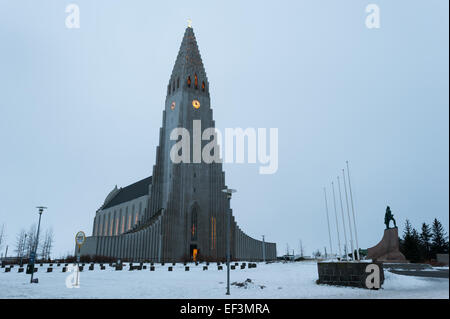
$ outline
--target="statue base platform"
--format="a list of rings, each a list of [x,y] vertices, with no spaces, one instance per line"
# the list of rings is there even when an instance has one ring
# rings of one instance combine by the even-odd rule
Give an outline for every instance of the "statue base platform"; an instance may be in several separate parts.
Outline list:
[[[383,230],[385,231],[382,240],[375,246],[368,249],[368,253],[367,258],[377,262],[390,263],[410,263],[406,259],[404,255],[399,251],[399,246],[398,227]]]

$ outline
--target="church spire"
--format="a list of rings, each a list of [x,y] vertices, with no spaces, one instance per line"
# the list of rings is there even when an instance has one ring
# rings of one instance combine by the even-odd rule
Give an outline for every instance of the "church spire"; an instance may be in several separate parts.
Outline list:
[[[168,95],[169,95],[179,88],[191,88],[200,90],[204,92],[208,92],[208,81],[195,36],[192,26],[189,24],[185,31],[176,60],[170,79],[168,87]]]

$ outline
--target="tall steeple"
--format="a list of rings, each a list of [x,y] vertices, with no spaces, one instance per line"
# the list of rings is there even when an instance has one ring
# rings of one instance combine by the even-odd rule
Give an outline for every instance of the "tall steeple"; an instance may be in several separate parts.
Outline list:
[[[180,88],[192,88],[208,94],[208,81],[194,32],[192,27],[188,26],[185,31],[177,57],[172,72],[168,85],[167,96],[169,96]]]
[[[262,243],[246,235],[237,225],[231,210],[229,201],[222,191],[226,186],[225,177],[220,160],[209,160],[211,153],[217,154],[216,149],[205,146],[217,145],[216,135],[206,128],[215,128],[209,93],[209,85],[194,33],[190,23],[185,32],[173,69],[168,87],[156,155],[151,182],[143,185],[148,188],[147,206],[144,210],[144,216],[134,228],[119,235],[111,233],[113,229],[118,229],[120,223],[131,223],[131,217],[141,213],[142,195],[129,200],[125,203],[109,208],[102,207],[95,220],[102,224],[97,236],[89,237],[83,248],[83,255],[109,256],[117,258],[144,261],[187,261],[195,256],[204,260],[225,261],[226,254],[227,222],[230,217],[230,251],[232,259],[253,260],[262,258],[261,254],[264,248],[266,258],[276,259],[276,246],[266,242]],[[180,149],[174,148],[178,142],[178,137],[189,140],[186,147]],[[107,237],[105,229],[111,231]],[[179,162],[177,155],[183,157]]]

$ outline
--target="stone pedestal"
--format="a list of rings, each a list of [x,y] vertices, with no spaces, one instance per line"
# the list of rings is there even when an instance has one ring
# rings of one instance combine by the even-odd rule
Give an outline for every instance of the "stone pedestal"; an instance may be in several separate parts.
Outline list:
[[[368,254],[367,258],[374,260],[372,261],[395,263],[406,263],[408,262],[403,254],[399,250],[399,246],[398,229],[396,226],[395,228],[385,229],[383,237],[381,241],[375,246],[368,249]]]
[[[380,263],[352,262],[318,262],[318,272],[319,278],[317,283],[324,284],[342,286],[346,286],[373,289],[367,286],[368,276],[371,275],[370,282],[376,276],[379,283],[379,287],[374,289],[380,288],[384,281],[384,276],[383,265]],[[377,272],[375,273],[373,268],[377,268]]]

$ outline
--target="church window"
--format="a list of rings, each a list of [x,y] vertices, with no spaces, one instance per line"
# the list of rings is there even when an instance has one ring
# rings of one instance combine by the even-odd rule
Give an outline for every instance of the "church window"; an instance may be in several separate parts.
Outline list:
[[[211,217],[211,249],[215,249],[216,245],[216,219],[213,217]]]
[[[187,80],[187,84],[189,88],[191,85],[191,80],[190,76],[188,76]]]
[[[191,221],[191,240],[195,241],[196,239],[197,241],[197,219],[198,215],[197,208],[195,205],[193,209],[192,208]]]
[[[205,83],[206,82],[202,81],[202,91],[205,91]]]
[[[175,80],[173,80],[172,87],[172,92],[176,91],[175,90]]]
[[[106,216],[107,218],[106,213],[103,217],[102,235],[105,236],[107,236],[108,222]]]
[[[178,76],[177,81],[177,90],[179,87],[179,82],[180,84],[179,78]]]
[[[194,74],[194,81],[195,89],[198,89],[198,78],[196,74]]]
[[[113,233],[113,226],[114,220],[114,216],[110,216],[112,215],[110,213],[109,220],[110,227],[109,232],[111,237]]]

